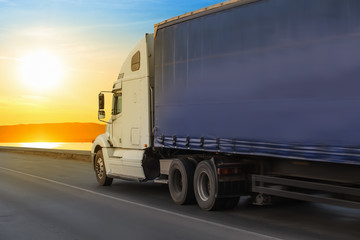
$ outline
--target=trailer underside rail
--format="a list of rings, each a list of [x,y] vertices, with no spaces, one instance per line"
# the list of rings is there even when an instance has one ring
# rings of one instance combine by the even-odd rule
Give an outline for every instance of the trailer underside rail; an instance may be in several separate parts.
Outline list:
[[[352,187],[347,187],[336,185],[290,179],[286,178],[269,176],[257,175],[252,175],[252,191],[254,192],[276,196],[301,200],[308,201],[319,202],[328,204],[332,204],[341,206],[353,208],[360,209],[360,202],[350,199],[349,200],[339,199],[333,196],[337,194],[350,196],[354,198],[360,196],[360,189]],[[316,190],[316,193],[312,192],[308,194],[305,190]],[[291,188],[297,188],[297,191],[292,191]],[[299,191],[299,189],[303,189],[304,191]]]

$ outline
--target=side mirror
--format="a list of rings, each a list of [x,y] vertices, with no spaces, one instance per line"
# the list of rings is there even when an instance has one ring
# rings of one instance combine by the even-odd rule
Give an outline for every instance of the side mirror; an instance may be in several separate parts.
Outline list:
[[[105,103],[104,100],[105,102],[104,98],[104,94],[102,93],[100,93],[98,97],[99,97],[99,114],[101,109],[102,111],[104,108]]]
[[[105,119],[105,111],[101,110],[99,110],[98,113],[98,119],[100,120]]]

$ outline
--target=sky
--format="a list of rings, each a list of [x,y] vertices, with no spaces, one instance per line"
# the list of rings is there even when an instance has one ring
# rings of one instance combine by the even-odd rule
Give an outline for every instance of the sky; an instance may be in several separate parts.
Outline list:
[[[166,19],[218,3],[223,1],[209,0],[58,0],[0,0],[0,110],[1,114],[0,125],[76,122],[97,122],[97,95],[102,90],[110,90],[118,75],[121,66],[128,54],[145,33],[152,33],[154,25]]]

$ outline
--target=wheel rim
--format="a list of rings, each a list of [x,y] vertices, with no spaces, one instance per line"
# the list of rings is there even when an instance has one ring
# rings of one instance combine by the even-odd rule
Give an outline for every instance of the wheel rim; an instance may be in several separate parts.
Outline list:
[[[182,177],[181,173],[177,168],[174,172],[173,177],[174,179],[173,184],[175,192],[178,192],[176,193],[182,192],[183,185],[182,182]]]
[[[97,162],[96,163],[96,173],[99,179],[103,179],[102,178],[104,174],[104,162],[102,158],[98,158]]]
[[[209,177],[206,172],[201,172],[199,176],[198,189],[199,197],[200,197],[202,201],[206,201],[209,199],[210,193],[210,184]]]

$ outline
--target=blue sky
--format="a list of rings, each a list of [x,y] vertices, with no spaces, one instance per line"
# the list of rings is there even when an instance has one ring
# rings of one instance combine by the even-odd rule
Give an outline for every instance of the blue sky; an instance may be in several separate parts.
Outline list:
[[[163,20],[221,2],[214,0],[184,0],[178,1],[152,0],[9,0],[0,0],[0,111],[8,113],[0,121],[0,125],[9,125],[25,123],[72,122],[97,122],[97,93],[101,90],[109,90],[117,76],[122,63],[130,51],[146,32],[153,32],[153,26]],[[29,68],[34,68],[34,66],[22,66],[30,60],[35,67],[42,70],[47,62],[55,62],[60,70],[55,71],[59,82],[51,88],[41,91],[43,83],[39,82],[30,83],[38,78],[39,73],[29,72]],[[50,66],[49,75],[52,70],[55,66]]]
[[[69,31],[79,31],[78,33],[88,32],[88,34],[98,35],[100,33],[106,34],[111,33],[111,36],[125,37],[129,35],[135,35],[139,36],[145,32],[152,32],[154,24],[163,20],[191,11],[217,3],[222,1],[208,0],[184,0],[180,1],[152,0],[82,0],[0,0],[0,26],[2,36],[13,33],[11,31],[31,28],[42,27],[65,29],[69,29]]]

